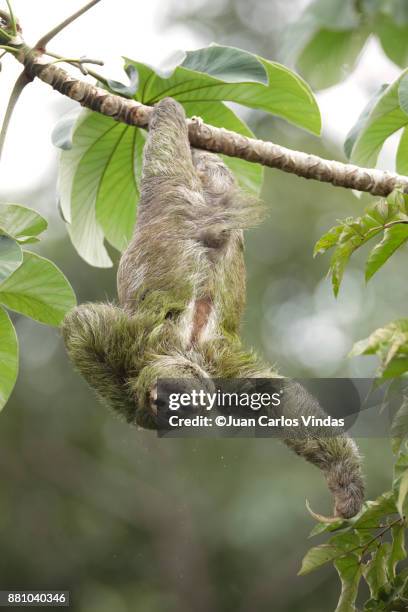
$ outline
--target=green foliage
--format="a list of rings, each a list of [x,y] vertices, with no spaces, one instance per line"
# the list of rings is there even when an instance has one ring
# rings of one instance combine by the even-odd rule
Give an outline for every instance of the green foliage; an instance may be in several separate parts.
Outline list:
[[[386,140],[399,129],[403,128],[396,156],[396,170],[403,175],[408,173],[408,134],[407,130],[408,120],[408,73],[405,69],[393,84],[382,87],[371,99],[347,137],[344,146],[346,155],[355,163],[367,166],[375,166],[380,152]]]
[[[371,355],[375,354],[379,357],[381,362],[378,374],[384,379],[392,378],[396,376],[400,376],[408,370],[408,319],[400,319],[374,331],[368,338],[360,341],[355,344],[351,352],[351,356],[362,355]]]
[[[145,138],[142,131],[116,122],[110,118],[85,111],[73,136],[73,148],[61,154],[60,191],[60,202],[64,217],[71,222],[68,228],[73,243],[76,249],[87,262],[98,267],[110,267],[111,261],[104,246],[105,236],[117,248],[122,250],[130,239],[136,215],[136,205],[139,195],[137,177],[141,169],[141,156]]]
[[[332,85],[346,76],[352,69],[367,36],[370,32],[378,37],[385,52],[392,61],[405,68],[408,62],[408,12],[405,3],[398,0],[364,0],[358,3],[333,0],[326,2],[315,0],[308,7],[289,32],[287,43],[292,49],[292,57],[303,74],[314,87],[322,88]],[[346,267],[352,254],[358,249],[380,233],[381,239],[370,252],[366,261],[365,274],[367,282],[408,240],[408,222],[406,197],[399,194],[400,201],[393,202],[391,198],[367,208],[362,216],[342,221],[321,238],[315,248],[315,254],[333,249],[329,272],[331,276],[334,293],[338,293]],[[386,139],[403,127],[396,156],[396,169],[402,174],[408,174],[408,75],[405,69],[396,81],[388,86],[384,84],[368,103],[347,137],[344,146],[346,154],[353,162],[365,166],[374,167]],[[402,345],[394,355],[390,352],[384,353],[384,345],[379,353],[381,361],[380,375],[386,378],[395,377],[405,373],[408,368],[406,349]]]
[[[360,20],[352,0],[341,1],[337,0],[314,0],[286,32],[283,45],[283,58],[294,63],[312,86],[318,88],[328,87],[343,79],[353,67],[367,35],[357,30]]]
[[[20,243],[25,243],[30,239],[36,237],[47,229],[47,221],[37,212],[27,207],[16,204],[0,204],[0,234],[3,233],[10,235]]]
[[[408,129],[406,126],[403,130],[400,138],[396,156],[396,168],[398,172],[404,175],[408,175]]]
[[[315,134],[319,134],[321,127],[320,115],[317,104],[309,87],[301,78],[284,66],[238,49],[222,46],[211,46],[210,48],[188,53],[184,62],[173,70],[170,75],[164,77],[147,65],[129,59],[125,59],[125,65],[137,68],[139,75],[139,86],[136,99],[146,104],[153,104],[168,95],[176,99],[182,104],[186,102],[205,102],[209,103],[231,101],[252,108],[259,109],[280,117]],[[213,76],[213,68],[209,69],[209,62],[215,50],[218,54],[217,71],[223,78]],[[246,72],[242,73],[239,63],[242,60]],[[252,70],[247,57],[252,56]],[[194,70],[187,67],[194,65]]]
[[[109,91],[152,105],[165,96],[172,96],[182,103],[188,116],[199,115],[205,122],[251,136],[252,132],[224,102],[232,102],[279,116],[315,134],[320,132],[320,116],[311,91],[303,81],[285,67],[239,49],[216,45],[184,54],[179,63],[166,72],[129,59],[124,60],[129,84],[107,80]],[[63,150],[60,177],[61,209],[74,245],[84,259],[95,266],[106,267],[112,265],[104,241],[120,251],[128,244],[135,220],[145,133],[141,130],[116,123],[107,117],[86,112],[79,116],[65,118],[54,132],[54,143]],[[312,548],[304,558],[300,572],[305,575],[332,561],[341,579],[341,592],[336,612],[356,611],[360,583],[363,579],[371,592],[363,610],[400,610],[408,608],[408,572],[399,566],[406,558],[405,535],[408,500],[408,457],[403,446],[408,434],[408,401],[405,396],[392,424],[392,445],[397,456],[392,490],[365,504],[359,515],[350,521],[318,522],[311,535],[329,534],[328,542]],[[370,33],[376,35],[389,59],[405,68],[408,58],[408,12],[405,0],[314,0],[289,32],[288,43],[298,67],[315,88],[325,88],[345,78],[353,68]],[[0,210],[0,304],[44,323],[58,325],[65,313],[75,302],[72,290],[64,276],[51,262],[25,250],[22,245],[36,241],[47,224],[37,213],[16,205],[4,205]],[[345,269],[352,253],[377,236],[381,238],[366,258],[366,281],[370,279],[408,239],[408,201],[402,193],[398,193],[369,206],[360,217],[342,220],[318,241],[314,254],[334,249],[330,267],[334,292],[338,293]],[[403,128],[397,154],[397,170],[408,174],[408,75],[406,70],[394,84],[382,87],[363,112],[347,138],[345,146],[347,155],[360,164],[374,166],[385,140],[398,129]],[[401,319],[383,327],[355,346],[352,354],[377,354],[381,362],[379,374],[382,379],[394,378],[408,372],[408,319]],[[14,387],[18,365],[18,344],[14,328],[6,311],[0,305],[0,410]],[[262,183],[262,168],[239,159],[225,158],[244,188],[258,194]]]
[[[69,283],[60,270],[50,261],[24,249],[22,245],[38,240],[38,235],[46,229],[47,223],[43,217],[31,209],[15,204],[0,204],[0,410],[3,408],[14,386],[18,370],[18,342],[14,327],[2,305],[36,320],[51,325],[59,325],[66,312],[75,305],[75,296]]]
[[[338,293],[345,269],[353,252],[381,233],[382,239],[369,253],[366,264],[366,280],[369,281],[372,277],[388,260],[392,255],[408,241],[408,197],[397,190],[387,198],[369,205],[362,216],[355,218],[348,218],[332,228],[316,243],[314,251],[315,256],[333,248],[334,252],[331,259],[329,271],[332,279],[334,294]]]
[[[306,75],[308,82],[316,89],[324,89],[329,87],[339,81],[343,80],[347,74],[354,66],[368,36],[368,32],[359,30],[333,31],[326,29],[320,29],[305,47],[297,63],[297,66],[302,74]]]
[[[362,568],[358,556],[354,554],[351,554],[346,557],[341,557],[336,560],[334,564],[341,581],[341,592],[338,604],[336,608],[336,612],[350,612],[356,609],[354,604],[357,596],[359,583],[361,578]]]
[[[399,482],[398,498],[396,503],[400,516],[403,517],[406,515],[407,507],[408,482],[408,471],[405,471],[402,475]]]
[[[73,244],[81,256],[90,264],[99,267],[109,267],[112,263],[104,244],[105,240],[121,252],[128,243],[135,224],[145,131],[121,124],[107,117],[84,111],[79,118],[63,119],[54,132],[53,142],[62,148],[59,185],[61,210],[64,218],[69,224],[69,231]],[[224,102],[229,101],[277,115],[316,134],[320,132],[320,113],[309,87],[295,74],[283,66],[237,48],[212,45],[183,55],[182,62],[166,73],[130,59],[125,59],[125,70],[130,80],[129,85],[108,81],[111,90],[149,105],[153,105],[162,98],[168,96],[175,97],[184,107],[188,117],[198,116],[210,124],[237,132],[246,136],[254,136],[249,128]],[[236,175],[242,187],[252,193],[259,194],[263,178],[263,167],[239,159],[225,157],[225,161]]]
[[[128,85],[112,80],[108,79],[107,82],[109,89],[113,92],[124,97],[130,98],[134,97],[137,91],[139,83],[138,71],[131,66],[127,66],[129,67],[125,67],[125,71],[129,79],[129,83]]]
[[[268,86],[268,75],[261,60],[255,55],[240,49],[212,44],[209,47],[187,52],[186,53],[181,65],[185,68],[212,76],[230,83],[250,82],[261,83]]]
[[[398,453],[400,451],[402,443],[408,434],[408,398],[405,396],[401,404],[401,405],[395,415],[392,423],[391,430],[392,448],[394,453]]]
[[[329,543],[320,545],[313,548],[307,553],[303,560],[299,575],[304,575],[331,561],[333,561],[339,558],[343,555],[345,550],[353,551],[358,548],[360,541],[356,534],[348,532],[346,537],[336,535],[329,540]]]
[[[358,164],[373,167],[376,163],[380,152],[386,140],[394,133],[408,124],[408,115],[403,108],[406,103],[406,80],[407,70],[405,70],[396,81],[384,89],[380,95],[376,94],[369,107],[369,112],[365,111],[358,121],[358,126],[351,128],[354,135],[354,142],[352,147],[347,147],[351,160]],[[399,154],[399,163],[403,164],[405,157],[402,150]]]
[[[213,46],[185,54],[178,64],[165,72],[126,58],[125,68],[130,85],[109,81],[110,90],[151,105],[166,96],[172,96],[182,103],[188,117],[199,115],[205,122],[251,136],[250,130],[224,103],[230,101],[274,114],[318,134],[320,121],[315,103],[308,87],[286,68],[235,48]],[[73,242],[80,255],[92,265],[104,267],[112,265],[104,241],[121,251],[129,240],[135,219],[140,177],[144,134],[141,130],[118,124],[108,118],[84,112],[76,122],[67,122],[56,134],[55,140],[63,146],[60,179],[61,207]],[[364,603],[364,610],[386,610],[403,609],[408,592],[408,575],[398,567],[405,558],[405,522],[408,494],[408,458],[400,451],[408,434],[407,406],[405,398],[392,425],[393,451],[399,453],[392,490],[365,504],[359,515],[350,521],[318,522],[311,535],[330,534],[327,542],[312,548],[303,559],[300,574],[305,575],[329,563],[333,563],[341,579],[341,592],[336,612],[356,611],[360,583],[364,579],[370,591],[370,598]],[[304,20],[295,25],[299,68],[316,87],[326,87],[342,78],[351,70],[370,31],[385,7],[379,2],[363,2],[357,11],[355,2],[318,1],[311,4]],[[345,269],[352,254],[377,236],[378,240],[367,256],[366,273],[367,282],[408,240],[408,199],[397,189],[393,194],[368,206],[361,216],[340,221],[316,243],[315,255],[333,249],[330,267],[334,292],[338,293]],[[346,152],[359,163],[374,165],[386,139],[398,129],[408,124],[406,82],[404,73],[392,86],[383,86],[363,112],[347,138]],[[408,323],[404,320],[388,325],[354,347],[353,354],[377,354],[381,360],[379,374],[383,379],[394,378],[408,370]],[[262,178],[262,169],[241,160],[225,158],[245,189],[259,193]],[[389,54],[402,60],[406,47],[397,45],[383,27],[379,35]],[[408,166],[408,136],[404,131],[398,152],[398,167]],[[386,27],[405,28],[387,14]],[[363,21],[361,11],[370,16],[371,22]]]
[[[306,8],[302,15],[289,29],[285,36],[283,49],[285,59],[292,61],[311,85],[317,89],[329,87],[346,78],[354,68],[360,54],[369,35],[376,36],[388,58],[402,68],[408,65],[408,13],[403,0],[363,0],[359,2],[352,0],[314,0]]]
[[[361,113],[357,121],[351,129],[346,138],[344,144],[344,151],[348,159],[351,157],[351,153],[358,137],[360,133],[363,129],[370,114],[372,110],[383,93],[387,89],[387,85],[382,85],[375,94],[369,101],[366,106]]]
[[[387,56],[396,64],[401,67],[406,67],[408,63],[408,47],[407,43],[408,29],[408,24],[398,23],[394,15],[381,15],[376,21],[374,25],[375,31],[380,41],[382,47]]]
[[[408,602],[408,571],[400,568],[399,564],[406,559],[405,541],[406,525],[406,501],[408,490],[408,455],[403,451],[397,459],[392,490],[380,496],[377,500],[365,503],[359,515],[348,521],[343,521],[335,526],[335,535],[331,536],[328,542],[312,548],[306,555],[303,561],[300,573],[305,574],[320,568],[324,564],[333,562],[341,581],[341,592],[336,612],[348,612],[352,610],[403,610]],[[367,584],[370,591],[370,598],[360,607],[356,603],[362,578]],[[321,522],[314,530],[314,534],[333,531],[333,524]]]
[[[6,311],[0,306],[0,411],[4,407],[11,393],[17,378],[18,368],[18,343],[15,330]]]
[[[21,265],[23,256],[21,248],[17,241],[6,235],[0,235],[0,283],[4,280]]]
[[[15,272],[0,284],[0,302],[9,308],[45,324],[57,326],[61,323],[66,312],[75,306],[75,298],[72,288],[63,274],[51,261],[25,250],[23,262]]]

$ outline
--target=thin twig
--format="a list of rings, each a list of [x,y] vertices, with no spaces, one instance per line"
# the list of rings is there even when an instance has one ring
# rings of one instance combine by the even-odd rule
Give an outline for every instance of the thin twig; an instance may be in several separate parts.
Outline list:
[[[387,229],[396,225],[403,224],[408,224],[408,220],[399,220],[391,222],[390,222],[384,225],[383,227],[386,229]]]
[[[10,20],[10,24],[14,35],[15,37],[17,34],[17,24],[12,7],[10,0],[6,0],[7,5],[8,7]]]
[[[17,51],[18,50],[14,47],[10,47],[6,45],[0,45],[0,48],[6,51],[5,52],[1,57],[7,53],[7,52],[15,54]]]
[[[92,1],[67,18],[39,39],[34,48],[41,50],[45,50],[46,46],[55,36],[81,16],[95,5],[102,0],[92,0]]]
[[[365,544],[361,544],[354,547],[349,550],[340,553],[331,559],[333,561],[345,556],[352,554],[361,550],[360,555],[362,557],[365,555],[371,545],[379,539],[389,531],[397,524],[404,524],[405,518],[398,517],[398,518],[394,520],[385,527],[378,533],[374,536]],[[356,530],[358,531],[358,527]]]
[[[404,224],[408,224],[408,220],[395,220],[397,221],[390,222],[383,225],[376,226],[368,230],[365,235],[361,235],[362,238],[364,238],[371,233],[378,231],[384,230],[392,227],[396,225]]]
[[[13,111],[20,96],[22,92],[25,87],[32,79],[23,71],[20,75],[16,81],[9,99],[3,122],[0,133],[0,160],[1,157],[7,133],[8,128]]]
[[[54,65],[58,63],[66,63],[73,66],[77,68],[86,76],[91,76],[95,78],[106,85],[107,85],[107,80],[102,76],[88,68],[83,65],[86,64],[90,64],[102,66],[105,64],[102,60],[98,60],[85,57],[77,58],[69,58],[58,55],[49,51],[45,51],[45,54],[56,59],[50,63]]]
[[[404,518],[399,517],[390,523],[370,540],[369,541],[363,548],[361,553],[362,557],[367,551],[370,545],[387,533],[387,532],[391,530],[391,528],[397,524],[403,524],[405,520]]]
[[[13,37],[5,30],[2,28],[0,28],[0,34],[5,37],[8,41],[12,40]]]

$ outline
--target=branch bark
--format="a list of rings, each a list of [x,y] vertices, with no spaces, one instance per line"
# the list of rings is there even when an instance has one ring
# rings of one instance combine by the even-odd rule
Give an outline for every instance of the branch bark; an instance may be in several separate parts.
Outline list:
[[[375,169],[370,169],[326,159],[289,149],[273,143],[246,137],[225,129],[204,124],[201,119],[187,119],[191,146],[275,168],[308,179],[312,179],[381,196],[386,196],[397,187],[401,187],[408,193],[408,177]],[[24,65],[27,76],[31,78],[38,78],[56,90],[87,108],[113,118],[117,121],[147,129],[152,108],[135,101],[108,92],[101,88],[75,78],[59,67],[49,63],[39,50],[33,51],[24,45],[17,57]]]

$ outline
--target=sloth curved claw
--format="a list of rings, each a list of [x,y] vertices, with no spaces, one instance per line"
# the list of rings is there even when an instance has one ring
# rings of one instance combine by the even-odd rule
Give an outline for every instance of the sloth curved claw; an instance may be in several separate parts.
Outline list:
[[[336,523],[342,520],[346,520],[338,516],[327,516],[314,512],[311,507],[307,499],[306,500],[306,507],[311,516],[316,520],[321,523],[329,524]]]

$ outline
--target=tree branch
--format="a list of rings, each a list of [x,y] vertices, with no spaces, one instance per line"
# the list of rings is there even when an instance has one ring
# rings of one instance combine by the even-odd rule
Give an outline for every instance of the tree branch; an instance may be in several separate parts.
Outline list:
[[[401,187],[408,193],[408,177],[375,169],[370,169],[321,158],[317,156],[289,149],[273,143],[246,137],[225,129],[204,124],[201,119],[187,119],[190,143],[195,147],[275,168],[291,173],[303,178],[312,179],[381,196],[386,196],[397,187]],[[64,95],[76,101],[85,107],[129,125],[147,128],[152,108],[135,101],[111,93],[101,88],[74,78],[58,66],[51,64],[41,55],[26,47],[24,52],[19,54],[18,58],[25,66],[27,75],[33,78],[37,77]]]

